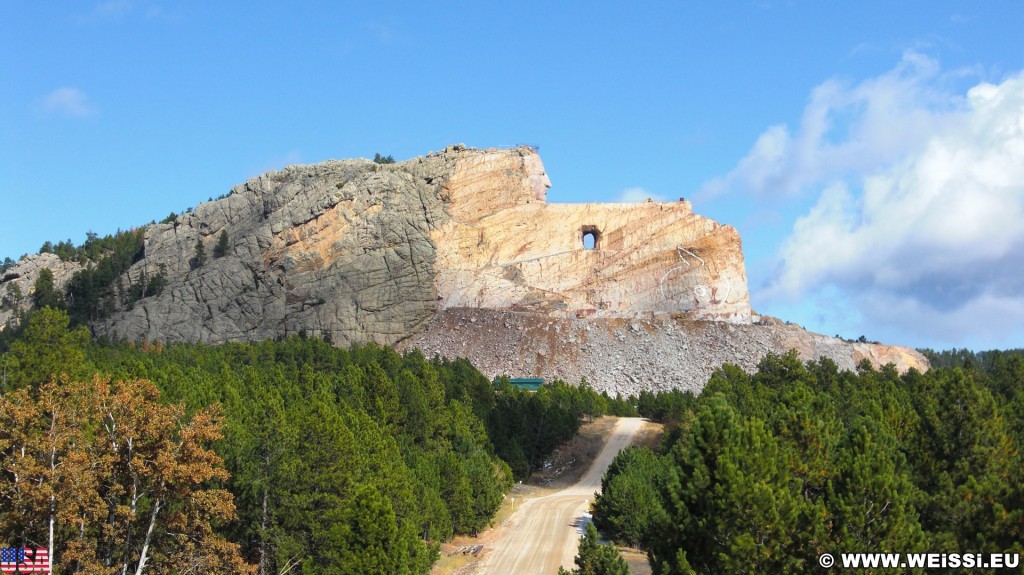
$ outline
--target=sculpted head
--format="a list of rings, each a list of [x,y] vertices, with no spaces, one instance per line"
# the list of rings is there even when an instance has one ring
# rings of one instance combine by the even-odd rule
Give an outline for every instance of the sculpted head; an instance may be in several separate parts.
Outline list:
[[[551,182],[547,175],[540,157],[535,150],[533,151],[524,158],[524,163],[529,179],[530,185],[534,198],[540,201],[546,201],[546,190],[551,187]]]

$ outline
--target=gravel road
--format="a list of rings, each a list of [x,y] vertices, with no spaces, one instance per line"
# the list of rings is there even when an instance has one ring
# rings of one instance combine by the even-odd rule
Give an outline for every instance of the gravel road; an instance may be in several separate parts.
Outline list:
[[[555,575],[560,565],[569,568],[573,568],[573,559],[577,551],[582,518],[589,508],[589,503],[600,489],[602,476],[618,452],[630,445],[641,427],[643,418],[620,418],[609,439],[589,469],[577,483],[553,494],[527,501],[512,517],[510,526],[499,540],[493,542],[493,549],[484,560],[478,572],[482,575]]]

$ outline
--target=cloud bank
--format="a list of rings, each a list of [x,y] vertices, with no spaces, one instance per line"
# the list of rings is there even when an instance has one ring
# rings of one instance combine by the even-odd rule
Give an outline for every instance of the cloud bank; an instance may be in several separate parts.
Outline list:
[[[90,13],[81,19],[82,23],[97,21],[117,21],[135,13],[140,13],[146,18],[157,18],[165,15],[162,7],[152,0],[105,0],[95,5]]]
[[[760,196],[773,196],[782,200],[797,195],[825,179],[856,174],[899,159],[920,145],[951,121],[963,105],[963,98],[940,89],[949,76],[941,74],[938,63],[916,52],[907,52],[895,69],[880,76],[854,84],[838,79],[827,80],[812,91],[795,134],[787,125],[776,125],[769,128],[759,137],[749,154],[727,176],[709,182],[701,192],[708,195],[739,191]]]
[[[70,87],[61,87],[50,92],[43,97],[41,104],[42,109],[46,114],[78,118],[96,115],[97,109],[89,102],[87,94],[78,88]]]
[[[733,172],[709,185],[709,193],[741,192],[789,201],[801,195],[818,194],[811,209],[798,218],[777,253],[777,271],[763,295],[768,301],[792,302],[829,289],[839,289],[869,326],[896,326],[900,331],[952,344],[973,338],[995,343],[1024,326],[1024,95],[1024,72],[997,83],[979,83],[960,96],[943,87],[951,76],[940,72],[937,63],[912,52],[891,72],[852,86],[831,80],[814,89],[795,134],[783,125],[768,128]]]

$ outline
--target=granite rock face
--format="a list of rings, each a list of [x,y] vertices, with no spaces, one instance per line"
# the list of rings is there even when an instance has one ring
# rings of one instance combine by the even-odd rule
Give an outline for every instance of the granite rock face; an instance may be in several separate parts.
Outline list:
[[[295,166],[260,176],[234,188],[226,198],[203,204],[172,223],[152,225],[146,232],[145,258],[128,270],[133,279],[143,273],[151,277],[163,269],[169,283],[160,295],[140,301],[131,310],[121,310],[94,327],[99,333],[119,338],[217,342],[267,339],[301,333],[328,338],[339,344],[372,341],[388,345],[424,328],[436,310],[436,295],[432,280],[435,250],[429,231],[447,219],[438,184],[447,168],[448,159],[440,156],[384,166],[365,160],[332,161],[310,166]],[[226,255],[215,259],[212,254],[222,232],[227,232],[230,246]],[[197,241],[202,242],[208,259],[203,266],[194,266]]]
[[[161,273],[168,279],[164,292],[119,310],[93,326],[97,334],[116,338],[216,342],[266,339],[299,333],[328,338],[340,345],[368,341],[391,345],[425,329],[438,310],[456,307],[529,310],[556,317],[630,317],[647,313],[677,313],[692,318],[748,322],[750,314],[740,240],[734,229],[693,214],[688,202],[625,204],[548,204],[545,193],[550,184],[537,152],[529,148],[474,150],[454,145],[441,152],[395,164],[379,164],[366,160],[332,161],[268,173],[235,187],[225,198],[205,203],[170,223],[150,225],[145,232],[145,257],[128,271],[125,284]],[[214,247],[223,232],[229,237],[229,250],[223,257],[213,258]],[[200,267],[194,263],[197,241],[202,243],[208,259]]]
[[[20,302],[13,302],[9,305],[0,306],[0,329],[7,324],[19,309],[26,309],[30,307],[35,284],[41,270],[48,269],[52,272],[54,288],[61,291],[77,270],[83,269],[81,264],[73,261],[67,262],[61,260],[57,255],[51,253],[27,254],[15,266],[0,274],[0,298],[10,299],[9,293],[21,293]]]

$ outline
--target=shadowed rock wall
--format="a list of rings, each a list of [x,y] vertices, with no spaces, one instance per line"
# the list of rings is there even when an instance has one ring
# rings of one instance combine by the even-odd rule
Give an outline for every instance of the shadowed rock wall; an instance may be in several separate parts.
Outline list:
[[[436,296],[432,280],[435,249],[429,235],[430,228],[447,219],[437,187],[429,182],[445,169],[444,159],[382,166],[366,160],[333,161],[311,166],[296,166],[263,175],[234,188],[227,198],[204,204],[170,224],[157,224],[146,230],[146,257],[129,271],[133,281],[144,272],[151,277],[163,269],[169,281],[162,294],[138,302],[132,309],[119,311],[95,327],[99,333],[122,338],[213,342],[265,339],[299,333],[332,338],[338,344],[373,341],[388,345],[423,328],[436,310]],[[211,257],[221,231],[227,231],[230,247],[226,257]],[[206,265],[193,269],[196,241],[203,241],[208,258]]]

